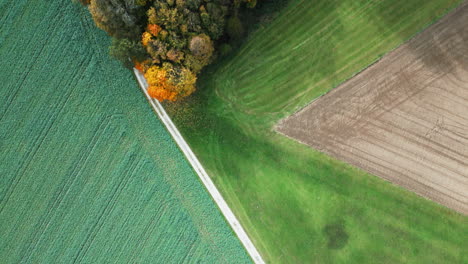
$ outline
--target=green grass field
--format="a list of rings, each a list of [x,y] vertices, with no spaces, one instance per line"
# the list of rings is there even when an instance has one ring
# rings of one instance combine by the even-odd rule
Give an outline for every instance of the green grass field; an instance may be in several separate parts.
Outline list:
[[[211,263],[249,263],[250,259],[172,139],[152,111],[131,74],[107,55],[108,37],[95,27],[86,9],[69,1],[20,1],[0,1],[0,263]]]
[[[259,25],[244,44],[231,55],[205,71],[198,83],[199,91],[194,97],[174,105],[167,105],[178,126],[245,227],[266,260],[272,263],[468,263],[467,249],[468,219],[457,213],[311,149],[276,133],[273,128],[277,122],[351,77],[434,22],[462,1],[456,0],[372,0],[310,1],[290,0],[272,22]]]

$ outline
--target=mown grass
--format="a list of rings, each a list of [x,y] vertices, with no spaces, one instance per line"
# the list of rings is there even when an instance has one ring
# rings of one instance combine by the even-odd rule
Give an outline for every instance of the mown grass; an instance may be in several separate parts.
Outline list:
[[[467,247],[468,222],[466,217],[316,151],[276,133],[273,128],[277,122],[354,75],[434,22],[462,1],[456,0],[413,1],[397,0],[350,0],[334,1],[324,0],[310,1],[290,0],[273,21],[257,26],[244,44],[231,55],[205,71],[198,83],[199,92],[187,101],[167,106],[182,132],[238,216],[266,260],[272,263],[466,263],[468,259],[463,252]]]
[[[249,263],[250,259],[185,159],[144,98],[131,74],[108,55],[109,37],[95,27],[86,9],[67,0],[47,1],[0,1],[0,263],[230,263]]]

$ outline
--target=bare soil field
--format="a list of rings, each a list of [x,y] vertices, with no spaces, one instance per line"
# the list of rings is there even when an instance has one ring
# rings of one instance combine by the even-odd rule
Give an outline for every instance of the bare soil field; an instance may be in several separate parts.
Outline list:
[[[468,4],[464,3],[456,10],[352,79],[312,103],[297,113],[281,121],[277,127],[278,131],[305,144],[365,170],[464,214],[468,214]]]

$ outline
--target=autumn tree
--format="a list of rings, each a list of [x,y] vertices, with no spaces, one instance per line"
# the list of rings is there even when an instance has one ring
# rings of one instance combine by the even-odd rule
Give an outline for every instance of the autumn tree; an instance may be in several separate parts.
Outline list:
[[[161,101],[165,100],[174,101],[179,98],[187,96],[191,94],[195,91],[196,76],[187,68],[176,66],[170,63],[165,63],[161,66],[151,66],[144,75],[149,85],[148,91],[151,96]]]
[[[122,61],[124,65],[129,66],[133,64],[139,71],[143,72],[149,84],[149,92],[151,96],[161,101],[166,100],[173,101],[191,94],[195,91],[196,75],[216,57],[215,45],[220,44],[222,54],[229,53],[230,46],[220,40],[222,36],[227,36],[223,40],[240,38],[243,34],[242,23],[237,14],[237,10],[244,4],[248,7],[254,7],[257,0],[90,0],[89,9],[97,26],[105,31],[114,38],[110,50],[110,54]]]
[[[204,34],[199,34],[201,35],[194,36],[190,41],[189,49],[192,54],[193,55],[198,58],[201,62],[208,63],[208,62],[212,55],[214,50],[213,44],[209,36],[208,36]]]

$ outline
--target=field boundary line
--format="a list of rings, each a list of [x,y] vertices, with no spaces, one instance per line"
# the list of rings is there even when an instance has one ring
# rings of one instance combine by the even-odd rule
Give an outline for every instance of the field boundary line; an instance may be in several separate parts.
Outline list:
[[[263,264],[265,263],[258,251],[255,247],[242,226],[220,193],[203,167],[185,140],[182,136],[161,104],[155,99],[151,98],[147,91],[148,85],[144,77],[137,69],[133,69],[135,75],[141,88],[150,104],[173,138],[198,176],[227,221],[247,251],[254,263],[259,264]]]

